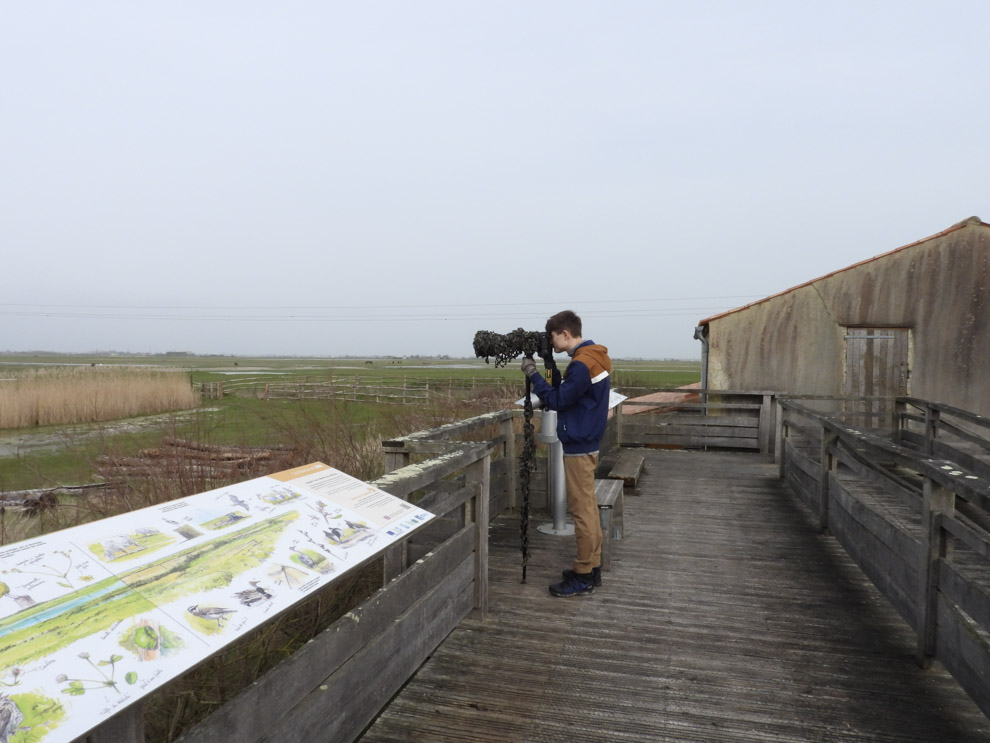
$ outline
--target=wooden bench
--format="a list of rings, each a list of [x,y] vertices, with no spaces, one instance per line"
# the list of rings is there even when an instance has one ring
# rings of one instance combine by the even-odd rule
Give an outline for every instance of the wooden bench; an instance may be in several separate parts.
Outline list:
[[[627,448],[620,450],[616,462],[611,469],[607,478],[623,481],[624,485],[635,488],[638,479],[644,468],[645,456],[636,449]]]
[[[624,528],[623,507],[623,484],[617,479],[595,479],[595,491],[603,537],[601,555],[601,569],[607,571],[611,569],[612,540],[622,540]]]

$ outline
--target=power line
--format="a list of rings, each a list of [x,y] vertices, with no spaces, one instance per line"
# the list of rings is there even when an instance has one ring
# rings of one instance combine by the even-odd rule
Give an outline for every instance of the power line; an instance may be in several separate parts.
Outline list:
[[[436,313],[418,314],[368,313],[341,315],[317,314],[313,315],[299,314],[272,315],[268,314],[177,314],[64,312],[47,310],[27,311],[0,311],[0,316],[106,320],[141,320],[249,322],[380,322],[470,320],[519,320],[529,318],[545,318],[543,314],[533,312],[517,313]],[[694,315],[724,311],[724,306],[710,307],[629,310],[595,310],[580,313],[587,318],[622,318]]]
[[[0,307],[20,307],[66,309],[95,309],[112,310],[123,309],[146,310],[185,310],[271,311],[346,310],[360,311],[392,309],[396,310],[417,309],[476,308],[493,307],[504,308],[506,303],[429,304],[325,305],[120,305],[97,304],[9,303],[0,302]],[[560,307],[572,305],[582,307],[590,305],[723,300],[746,299],[757,299],[766,295],[725,295],[719,296],[684,297],[656,297],[641,299],[595,300],[524,302],[512,302],[513,307]],[[8,314],[1,310],[0,314]]]

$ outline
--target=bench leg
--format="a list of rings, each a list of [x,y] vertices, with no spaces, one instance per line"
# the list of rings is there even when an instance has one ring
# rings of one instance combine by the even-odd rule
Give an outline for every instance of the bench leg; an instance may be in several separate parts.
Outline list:
[[[599,514],[603,538],[602,542],[601,557],[601,569],[608,572],[611,568],[611,551],[613,536],[613,508],[610,506],[599,506]]]

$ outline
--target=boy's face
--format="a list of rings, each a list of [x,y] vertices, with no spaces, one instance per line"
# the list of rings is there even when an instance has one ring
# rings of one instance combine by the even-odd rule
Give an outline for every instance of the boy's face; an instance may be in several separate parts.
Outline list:
[[[573,339],[567,329],[559,332],[551,332],[551,341],[554,351],[558,353],[564,353],[569,351]]]

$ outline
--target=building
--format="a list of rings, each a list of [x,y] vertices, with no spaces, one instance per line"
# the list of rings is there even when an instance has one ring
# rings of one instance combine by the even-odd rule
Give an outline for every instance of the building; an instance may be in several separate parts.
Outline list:
[[[829,274],[754,303],[702,320],[695,333],[703,344],[703,383],[713,390],[754,390],[814,395],[910,395],[990,415],[990,225],[973,216],[937,234]]]

